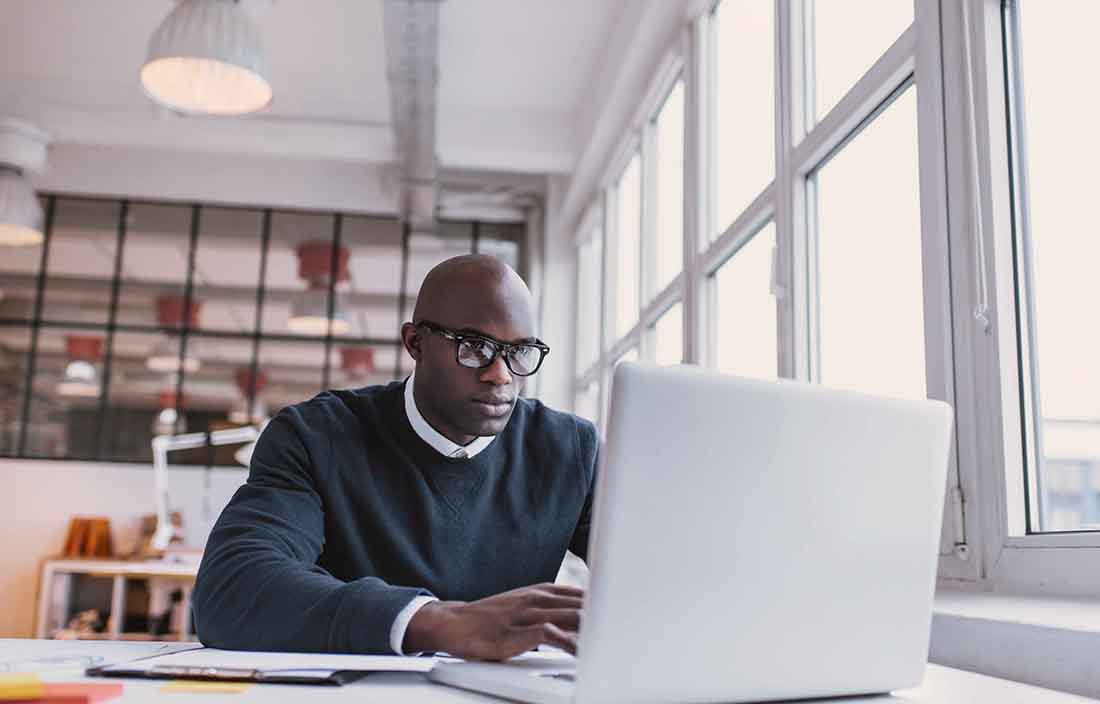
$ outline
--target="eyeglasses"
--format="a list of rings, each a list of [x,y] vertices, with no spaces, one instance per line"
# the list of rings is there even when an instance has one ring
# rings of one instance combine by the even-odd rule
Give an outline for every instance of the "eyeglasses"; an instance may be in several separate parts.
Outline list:
[[[505,364],[512,373],[518,376],[529,376],[538,371],[544,358],[550,351],[550,347],[540,342],[527,342],[515,344],[504,343],[481,336],[456,332],[427,321],[423,321],[414,324],[456,342],[456,362],[461,366],[469,368],[485,368],[490,366],[499,354],[503,354]]]

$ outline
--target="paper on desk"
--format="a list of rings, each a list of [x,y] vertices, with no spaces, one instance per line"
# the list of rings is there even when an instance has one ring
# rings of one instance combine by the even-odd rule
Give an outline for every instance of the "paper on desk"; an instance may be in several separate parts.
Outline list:
[[[208,648],[200,648],[192,650],[140,660],[106,668],[107,672],[116,668],[128,670],[150,670],[156,667],[171,666],[204,667],[259,670],[265,673],[306,670],[316,675],[318,670],[337,671],[388,671],[429,672],[432,668],[436,659],[427,657],[388,656],[366,655],[233,651]]]
[[[174,643],[107,641],[73,641],[14,639],[0,639],[0,673],[33,672],[50,679],[81,675],[86,668],[126,662],[145,657],[201,647],[197,643],[181,642]]]

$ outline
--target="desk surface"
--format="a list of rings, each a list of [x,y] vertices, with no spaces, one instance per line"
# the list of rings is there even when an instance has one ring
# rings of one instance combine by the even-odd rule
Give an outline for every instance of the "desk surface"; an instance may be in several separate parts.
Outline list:
[[[345,687],[286,685],[253,685],[238,694],[164,692],[166,681],[120,680],[125,684],[123,696],[110,702],[137,702],[168,701],[177,704],[222,701],[231,696],[233,702],[294,701],[397,703],[426,701],[448,703],[501,702],[495,698],[432,684],[423,675],[410,673],[377,673]],[[1095,700],[935,665],[929,665],[922,686],[898,692],[893,696],[828,700],[829,704],[869,704],[873,702],[904,704],[1082,704]],[[46,681],[108,681],[98,678],[83,678],[81,658],[114,661],[142,657],[170,648],[188,647],[180,643],[107,643],[101,642],[0,639],[0,672],[33,667],[35,659],[50,658],[50,670],[40,673]]]

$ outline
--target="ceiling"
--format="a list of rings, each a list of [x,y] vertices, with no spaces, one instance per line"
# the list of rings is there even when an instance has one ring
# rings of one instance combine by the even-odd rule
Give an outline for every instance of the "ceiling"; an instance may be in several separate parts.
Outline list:
[[[214,155],[259,163],[309,162],[325,174],[346,174],[341,165],[386,173],[397,163],[382,0],[241,0],[254,16],[268,60],[275,98],[269,109],[245,118],[184,118],[154,105],[143,93],[137,76],[150,35],[173,6],[173,0],[0,0],[0,114],[26,118],[49,132],[56,153],[95,153],[97,165],[124,152],[148,154],[146,165],[172,164],[164,155]],[[435,149],[446,175],[445,199],[455,207],[499,199],[504,205],[545,186],[544,174],[570,174],[591,131],[594,108],[644,9],[657,0],[446,0],[440,4]],[[194,297],[202,302],[200,328],[223,335],[201,337],[202,372],[191,376],[184,394],[193,403],[227,408],[237,396],[232,373],[251,359],[259,265],[260,211],[204,208],[195,260]],[[42,312],[45,318],[99,325],[107,320],[118,227],[116,202],[61,199],[57,205]],[[119,324],[155,326],[155,299],[166,293],[181,293],[188,260],[189,207],[133,204],[129,213],[119,295]],[[342,285],[354,313],[352,336],[393,340],[399,326],[401,246],[397,221],[348,215],[341,240],[350,250],[351,280]],[[332,216],[274,213],[261,330],[285,335],[292,298],[306,286],[297,276],[296,243],[331,236]],[[315,343],[263,341],[259,363],[272,377],[267,394],[275,404],[303,398],[319,388],[324,347]],[[113,398],[131,397],[149,404],[166,382],[143,363],[158,334],[130,332],[116,335]],[[28,319],[36,293],[40,247],[0,252],[0,315]],[[405,301],[412,299],[428,269],[443,259],[470,250],[470,232],[439,227],[434,236],[416,233],[411,240]],[[35,388],[48,395],[65,364],[64,337],[75,330],[45,327],[39,338]],[[519,248],[508,227],[482,224],[480,247],[518,266]],[[27,328],[0,326],[0,347],[21,359],[31,340]],[[390,379],[395,361],[394,344],[376,347],[377,382]],[[332,369],[339,370],[339,343],[332,348]],[[289,178],[300,191],[313,184]]]
[[[395,160],[381,0],[244,0],[256,20],[268,59],[275,97],[272,106],[258,115],[236,119],[182,118],[154,106],[142,93],[137,76],[151,33],[172,7],[172,0],[5,0],[0,3],[0,103],[6,112],[30,119],[51,132],[54,142],[165,148],[302,157],[382,164]],[[594,74],[607,60],[608,35],[651,0],[446,0],[440,7],[437,151],[443,168],[560,174],[572,170],[586,135],[578,120]]]

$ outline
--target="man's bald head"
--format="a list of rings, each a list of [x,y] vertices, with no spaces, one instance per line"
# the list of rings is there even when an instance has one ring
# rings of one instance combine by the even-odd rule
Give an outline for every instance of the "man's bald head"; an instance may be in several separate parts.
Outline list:
[[[413,322],[427,320],[441,325],[477,329],[490,334],[494,332],[484,328],[493,320],[515,324],[523,337],[533,336],[534,311],[531,293],[522,278],[508,265],[495,257],[475,254],[455,257],[438,264],[426,276],[418,294],[413,315]]]

